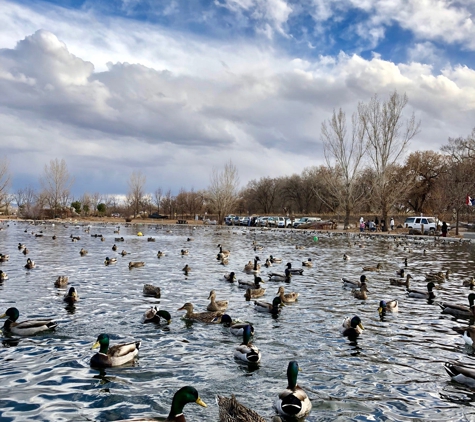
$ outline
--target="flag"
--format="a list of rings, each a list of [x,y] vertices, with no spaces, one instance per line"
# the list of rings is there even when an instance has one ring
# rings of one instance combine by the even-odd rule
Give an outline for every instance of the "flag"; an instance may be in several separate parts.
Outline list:
[[[475,197],[473,200],[468,194],[466,197],[466,205],[471,206],[473,206],[475,202]]]

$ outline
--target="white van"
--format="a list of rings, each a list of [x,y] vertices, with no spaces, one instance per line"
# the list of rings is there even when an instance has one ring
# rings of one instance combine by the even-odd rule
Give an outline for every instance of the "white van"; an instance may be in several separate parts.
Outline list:
[[[424,233],[428,233],[433,232],[433,233],[439,229],[438,223],[435,217],[418,216],[420,217],[409,217],[405,219],[404,227],[410,229],[414,229],[422,231],[422,227],[424,232]]]

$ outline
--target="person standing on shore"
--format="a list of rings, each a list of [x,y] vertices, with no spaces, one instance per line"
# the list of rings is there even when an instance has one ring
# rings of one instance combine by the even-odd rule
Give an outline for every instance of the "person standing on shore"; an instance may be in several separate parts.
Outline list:
[[[391,231],[394,230],[394,226],[395,224],[393,216],[390,220],[390,227]]]
[[[442,234],[442,237],[446,237],[447,236],[448,228],[448,227],[445,221],[442,224],[441,230]]]

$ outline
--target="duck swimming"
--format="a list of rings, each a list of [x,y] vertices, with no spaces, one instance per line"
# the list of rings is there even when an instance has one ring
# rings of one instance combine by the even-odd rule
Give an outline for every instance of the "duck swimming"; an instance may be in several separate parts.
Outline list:
[[[160,287],[155,286],[151,284],[145,284],[143,287],[143,294],[147,296],[152,296],[158,298],[162,297],[161,296],[161,291]]]
[[[27,262],[25,266],[26,269],[31,269],[35,268],[35,262],[33,261],[29,258],[28,257]]]
[[[7,309],[7,310],[0,318],[8,317],[4,324],[3,329],[6,333],[10,333],[18,335],[27,336],[36,334],[44,331],[51,330],[57,327],[57,323],[51,319],[39,320],[41,319],[33,320],[28,320],[21,322],[16,322],[19,317],[19,313],[18,308],[12,307]]]
[[[131,260],[128,265],[129,269],[135,268],[142,267],[145,265],[145,262],[141,261],[137,261],[133,262]]]
[[[254,303],[254,307],[256,311],[261,312],[271,313],[272,315],[276,316],[280,313],[281,309],[280,309],[279,305],[281,305],[281,301],[280,297],[275,297],[271,303],[260,301],[255,301]]]
[[[117,261],[117,259],[116,258],[112,258],[106,257],[105,261],[104,262],[104,263],[106,266],[112,264],[116,263]]]
[[[267,420],[259,415],[254,411],[248,408],[242,404],[238,402],[233,393],[230,398],[217,395],[217,402],[219,410],[219,420],[222,422],[267,422]]]
[[[410,284],[409,280],[413,278],[412,277],[410,274],[407,274],[405,280],[398,279],[392,278],[389,279],[390,285],[403,286],[407,287],[408,289]]]
[[[252,324],[248,323],[234,322],[231,317],[227,314],[223,314],[220,320],[221,324],[226,327],[229,328],[230,333],[237,336],[242,336],[244,331],[244,327],[246,326],[250,326],[251,328],[250,327],[252,336],[253,335],[255,330]]]
[[[193,313],[194,308],[193,304],[189,303],[185,303],[182,307],[177,310],[186,310],[186,314],[185,314],[184,318],[194,321],[206,323],[220,323],[220,318],[224,313],[221,311],[209,312]]]
[[[469,386],[471,388],[475,388],[475,369],[456,363],[446,362],[444,365],[446,371],[453,381]]]
[[[289,293],[285,293],[285,290],[283,286],[280,286],[277,293],[278,297],[280,298],[282,303],[292,303],[296,301],[298,299],[299,293],[293,292]]]
[[[288,270],[290,271],[290,274],[295,275],[302,275],[304,270],[302,268],[296,269],[292,268],[292,266],[291,262],[288,262],[286,265]]]
[[[251,335],[251,329],[250,325],[243,326],[243,342],[238,346],[236,348],[234,352],[234,356],[236,359],[244,361],[250,363],[256,363],[260,362],[261,358],[261,354],[257,347],[253,345],[250,341]]]
[[[351,280],[346,278],[341,278],[344,287],[350,287],[354,288],[357,287],[361,287],[362,284],[366,283],[367,279],[366,274],[365,276],[364,274],[360,276],[360,280],[359,281],[355,280]]]
[[[248,289],[246,288],[257,289],[261,288],[260,283],[264,283],[264,282],[260,276],[254,275],[254,281],[250,281],[238,280],[238,287],[241,288]]]
[[[269,281],[281,281],[290,282],[292,277],[291,270],[288,268],[286,268],[284,273],[269,273],[268,276],[269,277]]]
[[[203,407],[207,407],[206,403],[201,400],[197,391],[194,387],[186,386],[181,388],[175,393],[172,401],[170,413],[165,421],[168,422],[186,422],[183,411],[185,405],[189,403],[196,403]]]
[[[168,311],[160,310],[155,306],[150,307],[147,311],[146,310],[142,318],[142,323],[151,323],[160,324],[161,322],[161,317],[165,320],[167,324],[171,324],[171,316],[169,312]]]
[[[461,305],[445,302],[439,303],[439,305],[442,309],[442,314],[447,314],[462,318],[470,318],[475,317],[475,292],[468,295],[469,306]]]
[[[258,256],[256,256],[254,260],[254,265],[250,260],[249,263],[244,266],[244,271],[248,273],[256,273],[260,271],[260,264],[258,264],[259,259],[260,260]]]
[[[351,341],[355,341],[358,336],[363,332],[364,328],[361,321],[359,317],[355,315],[352,318],[348,317],[344,320],[341,328],[341,332],[343,336],[348,337]]]
[[[224,274],[224,278],[225,280],[230,282],[234,282],[236,281],[236,277],[234,272],[229,272],[231,273]]]
[[[434,282],[431,282],[427,283],[427,291],[424,291],[412,289],[407,289],[408,297],[419,298],[425,299],[428,300],[432,300],[435,298],[435,294],[432,290],[436,287],[435,286]]]
[[[109,348],[109,342],[110,342],[108,334],[99,334],[96,342],[92,345],[91,349],[100,348],[99,352],[92,356],[90,363],[90,367],[100,368],[104,368],[122,365],[133,360],[138,354],[141,343],[140,341],[136,341],[115,345]]]
[[[366,283],[363,283],[358,291],[357,289],[356,289],[352,291],[353,296],[358,299],[363,300],[367,300],[368,296],[367,295],[368,291]]]
[[[367,266],[363,267],[363,271],[367,271],[378,272],[382,269],[382,265],[383,264],[379,263],[375,266]]]
[[[63,298],[64,301],[71,305],[78,301],[79,299],[79,297],[75,288],[74,287],[70,287],[70,288]]]
[[[209,311],[223,311],[227,309],[229,301],[225,300],[215,301],[216,296],[216,292],[213,290],[211,290],[208,299],[210,300],[210,304],[208,304],[207,309]]]
[[[69,277],[67,276],[58,276],[58,277],[53,285],[57,288],[65,287],[67,285],[69,281]]]
[[[398,301],[396,300],[387,301],[381,300],[379,304],[379,306],[378,311],[380,315],[384,314],[386,312],[398,312]]]

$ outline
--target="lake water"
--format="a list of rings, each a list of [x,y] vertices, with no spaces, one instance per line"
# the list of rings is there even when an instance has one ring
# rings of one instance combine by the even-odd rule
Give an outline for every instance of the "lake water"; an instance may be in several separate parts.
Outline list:
[[[306,421],[415,421],[475,420],[474,391],[450,381],[442,365],[447,361],[473,362],[473,351],[451,327],[467,324],[441,314],[438,305],[407,297],[403,288],[389,285],[388,279],[404,266],[403,259],[408,258],[408,271],[414,278],[410,287],[425,288],[425,272],[451,269],[451,277],[437,289],[437,298],[466,305],[469,290],[461,282],[474,272],[475,246],[457,241],[435,242],[434,238],[400,237],[401,245],[394,237],[317,233],[302,231],[217,227],[121,225],[120,234],[115,234],[116,225],[91,225],[88,234],[87,226],[15,223],[11,222],[0,231],[0,253],[11,255],[0,267],[10,276],[0,287],[0,314],[13,305],[20,310],[20,320],[49,317],[58,321],[58,328],[53,332],[11,342],[11,337],[4,337],[0,353],[0,421],[109,421],[137,417],[167,418],[174,391],[185,385],[194,385],[209,408],[188,404],[184,409],[188,421],[218,421],[216,395],[235,395],[241,402],[270,420],[276,395],[287,386],[286,371],[289,360],[297,360],[301,368],[299,383],[308,393],[314,407]],[[289,284],[269,281],[264,299],[270,302],[282,283],[287,290],[301,293],[298,302],[284,307],[278,319],[255,311],[252,302],[245,302],[243,290],[225,281],[222,274],[234,270],[240,279],[252,280],[242,267],[257,254],[263,263],[268,255],[283,257],[283,263],[260,271],[265,281],[268,270],[283,272],[286,261],[297,267],[311,257],[315,267],[305,268],[303,276],[294,276]],[[256,332],[253,342],[262,351],[262,361],[256,368],[241,364],[233,359],[233,350],[241,341],[221,326],[185,322],[179,309],[185,302],[193,302],[196,311],[206,311],[210,289],[217,291],[217,298],[231,301],[227,312],[235,319],[253,322]],[[111,368],[102,373],[90,368],[91,346],[101,332],[109,333],[112,344],[136,339],[142,341],[138,359],[133,365]],[[380,273],[368,273],[369,300],[361,301],[353,298],[350,291],[342,287],[341,276],[359,280],[363,266],[380,262],[384,265]],[[355,344],[341,336],[339,331],[343,318],[359,314],[365,329]],[[172,322],[168,327],[141,323],[142,314],[153,304],[172,313]],[[58,275],[66,275],[81,297],[75,308],[68,308],[61,298],[67,290],[53,287]],[[399,299],[399,312],[380,319],[377,310],[379,300]],[[162,287],[161,299],[146,297],[141,292],[145,282]],[[219,242],[232,253],[225,268],[216,259]],[[129,270],[128,261],[144,261],[146,266]],[[35,270],[23,268],[28,256],[36,262]],[[105,256],[118,258],[116,265],[104,266]],[[19,241],[27,246],[29,253],[26,257],[17,248]],[[193,269],[187,276],[181,271],[186,263]],[[253,240],[265,248],[255,253]],[[189,248],[190,256],[181,256],[180,249]],[[80,248],[88,249],[87,256],[79,256]],[[79,242],[72,242],[70,236],[81,236]],[[103,234],[105,241],[99,239],[91,234]],[[157,259],[158,249],[167,254]],[[119,253],[124,249],[129,253],[123,258]],[[123,235],[124,243],[113,240]],[[344,252],[352,259],[343,261]],[[111,248],[115,242],[118,248],[116,253]],[[150,235],[157,241],[147,242]],[[35,237],[41,230],[44,237]]]

